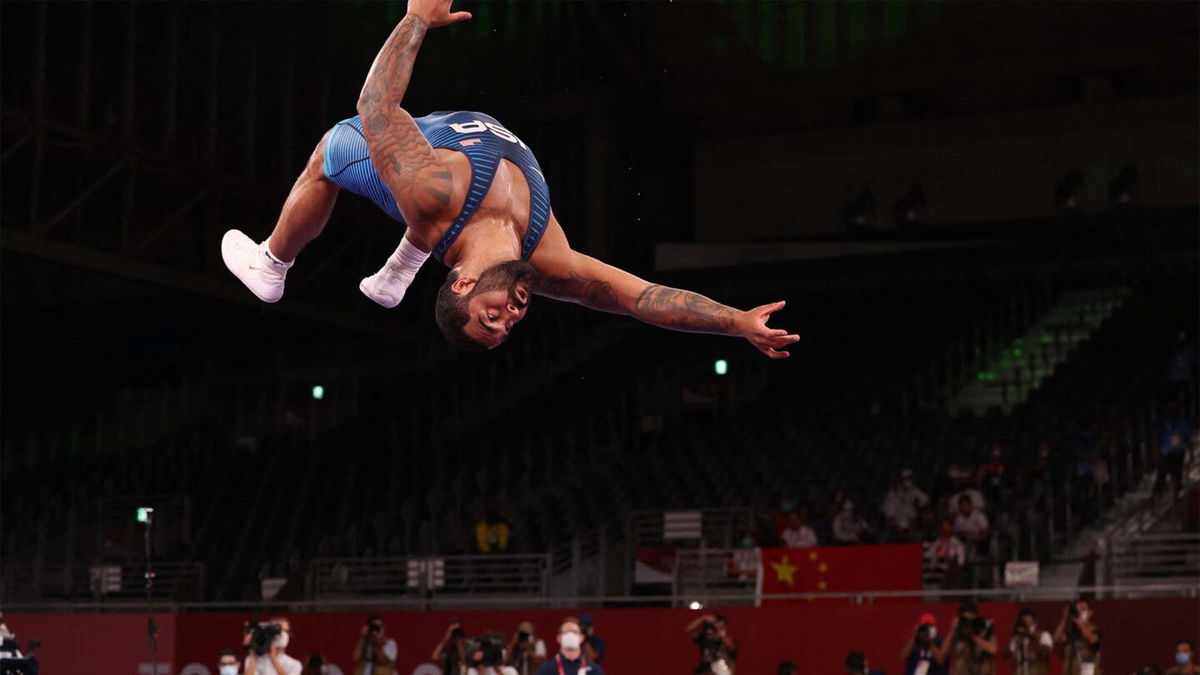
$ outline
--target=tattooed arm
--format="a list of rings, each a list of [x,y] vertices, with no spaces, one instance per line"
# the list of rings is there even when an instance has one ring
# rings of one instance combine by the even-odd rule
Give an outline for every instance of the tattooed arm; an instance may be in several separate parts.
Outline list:
[[[677,331],[737,336],[744,337],[770,358],[785,358],[789,354],[783,348],[799,339],[798,335],[789,334],[786,330],[769,328],[766,324],[771,314],[784,306],[783,301],[745,311],[723,305],[694,292],[649,283],[631,274],[579,253],[570,252],[566,255],[543,259],[540,269],[543,276],[536,293],[555,299],[577,303],[596,310],[631,316],[647,323]]]
[[[400,106],[411,76],[417,52],[428,29],[471,18],[467,12],[449,13],[450,0],[410,0],[408,13],[388,38],[373,63],[359,98],[357,107],[372,163],[395,199],[401,213],[410,225],[436,222],[449,205],[452,188],[452,175],[440,161],[410,115]]]

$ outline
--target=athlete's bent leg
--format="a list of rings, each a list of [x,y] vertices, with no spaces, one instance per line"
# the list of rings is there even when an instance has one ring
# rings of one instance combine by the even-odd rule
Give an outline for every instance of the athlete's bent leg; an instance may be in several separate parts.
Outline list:
[[[262,301],[272,303],[278,301],[283,295],[286,273],[303,247],[321,233],[331,213],[340,188],[325,176],[323,167],[325,138],[323,138],[310,157],[305,169],[298,178],[285,202],[274,230],[268,239],[258,244],[239,230],[229,230],[222,239],[222,255],[226,266]]]

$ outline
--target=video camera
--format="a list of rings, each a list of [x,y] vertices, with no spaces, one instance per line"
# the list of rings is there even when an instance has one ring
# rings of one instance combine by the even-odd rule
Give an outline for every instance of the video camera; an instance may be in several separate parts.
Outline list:
[[[466,654],[468,666],[501,666],[506,645],[502,636],[488,634],[466,639],[464,646],[464,653]]]
[[[257,656],[263,656],[268,653],[274,641],[282,632],[282,627],[277,623],[266,621],[250,621],[245,624],[243,635],[251,635],[247,645],[248,649],[253,650]]]

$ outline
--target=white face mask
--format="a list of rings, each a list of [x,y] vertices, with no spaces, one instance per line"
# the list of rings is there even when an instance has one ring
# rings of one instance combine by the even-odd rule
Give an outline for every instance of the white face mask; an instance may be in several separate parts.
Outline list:
[[[275,639],[274,644],[281,649],[286,649],[289,643],[290,635],[288,631],[284,631],[279,634]]]
[[[565,632],[560,635],[560,642],[563,649],[574,650],[580,648],[581,642],[581,635],[577,632],[570,631],[572,632]]]
[[[230,664],[226,665],[220,665],[219,670],[220,675],[237,675],[238,667],[236,664]]]
[[[1080,612],[1079,614],[1080,620],[1086,622],[1090,619],[1091,612],[1086,610]]]
[[[929,625],[929,636],[931,640],[937,637],[937,631],[936,626]]]

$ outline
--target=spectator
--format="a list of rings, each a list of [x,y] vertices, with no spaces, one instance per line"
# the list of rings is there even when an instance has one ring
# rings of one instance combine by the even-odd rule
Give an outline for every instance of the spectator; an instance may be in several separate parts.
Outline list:
[[[690,623],[685,630],[699,650],[700,662],[693,673],[716,673],[733,674],[738,654],[737,643],[729,633],[724,616],[708,614],[697,618]]]
[[[1168,402],[1165,407],[1162,431],[1158,440],[1159,464],[1153,491],[1155,497],[1162,493],[1168,475],[1172,478],[1172,490],[1180,489],[1185,458],[1190,446],[1192,431],[1184,416],[1180,413],[1178,403]]]
[[[560,647],[559,652],[554,658],[543,663],[537,671],[536,675],[604,675],[603,668],[597,663],[588,658],[582,651],[583,635],[579,620],[574,617],[567,617],[560,626],[559,632],[556,639]]]
[[[953,529],[949,521],[943,521],[940,527],[940,536],[929,545],[927,554],[931,567],[943,575],[943,588],[958,588],[960,576],[966,557],[965,548],[960,540],[953,536]]]
[[[1178,640],[1175,647],[1174,664],[1165,671],[1165,675],[1200,675],[1200,665],[1195,664],[1193,654],[1194,650],[1193,643],[1188,640]]]
[[[1046,631],[1038,630],[1035,611],[1026,608],[1020,610],[1005,657],[1013,662],[1012,671],[1013,675],[1049,675],[1049,659],[1053,644],[1052,636]]]
[[[436,663],[440,664],[443,675],[460,675],[465,667],[466,662],[465,645],[465,631],[461,623],[453,619],[448,626],[442,639],[434,649],[430,658]]]
[[[949,655],[949,675],[993,675],[995,666],[995,656],[997,649],[992,622],[981,617],[974,602],[965,602],[960,606],[959,613],[951,625]]]
[[[796,548],[812,547],[818,544],[817,536],[808,524],[805,516],[798,512],[794,511],[789,514],[788,526],[781,532],[781,538],[786,546]]]
[[[579,615],[579,624],[583,636],[582,651],[592,663],[602,663],[606,652],[606,644],[605,640],[595,635],[595,630],[593,618],[589,613],[583,613]]]
[[[977,468],[976,481],[979,485],[986,503],[995,504],[1002,504],[1004,500],[1004,494],[1008,488],[1010,480],[1005,461],[1005,453],[1003,444],[998,441],[992,444],[989,461]]]
[[[973,510],[981,512],[985,511],[987,506],[987,502],[983,493],[968,479],[958,481],[955,485],[955,492],[947,504],[947,512],[951,517],[955,517],[960,511],[960,502],[963,497],[968,497],[971,502]]]
[[[791,497],[784,497],[779,500],[778,510],[771,514],[771,521],[773,522],[775,533],[778,535],[787,527],[790,514],[797,510],[797,501]]]
[[[518,631],[514,636],[508,647],[505,663],[515,669],[519,675],[532,675],[545,661],[547,657],[547,651],[544,641],[535,636],[533,624],[528,621],[523,621],[518,626]]]
[[[218,671],[219,675],[238,675],[239,671],[239,664],[236,652],[230,649],[226,649],[221,652],[218,664]]]
[[[948,667],[946,663],[947,649],[943,637],[937,635],[936,618],[931,614],[923,614],[903,648],[900,655],[904,663],[904,675],[915,675],[919,672],[923,675],[948,675]]]
[[[869,530],[868,524],[854,513],[854,504],[851,500],[847,499],[842,502],[841,509],[834,518],[832,524],[832,534],[836,542],[840,544],[854,544],[861,543],[863,537]]]
[[[377,615],[372,615],[360,631],[360,637],[353,653],[353,657],[355,664],[354,675],[392,675],[394,671],[394,665],[398,652],[396,641],[389,638],[384,634],[384,624],[382,618]]]
[[[476,524],[475,532],[478,551],[482,553],[503,552],[507,550],[509,542],[510,529],[507,523],[495,509],[488,508],[484,518]]]
[[[906,468],[901,473],[900,478],[887,493],[882,504],[882,511],[887,521],[889,538],[895,541],[913,541],[917,538],[914,529],[919,513],[929,502],[929,497],[914,484],[912,470]]]
[[[269,621],[280,626],[281,632],[274,640],[268,652],[263,657],[259,657],[252,649],[247,656],[244,668],[246,675],[301,675],[303,668],[302,664],[296,659],[288,655],[285,651],[290,643],[291,634],[289,621],[284,617],[274,617]],[[248,644],[251,634],[247,632],[244,644]]]
[[[1100,675],[1099,657],[1101,633],[1092,620],[1093,613],[1088,600],[1080,599],[1064,608],[1062,618],[1054,634],[1054,643],[1065,645],[1063,660],[1064,664],[1063,675]]]
[[[968,544],[977,545],[988,537],[989,525],[986,515],[981,511],[975,509],[972,501],[969,496],[964,495],[959,498],[959,512],[955,520],[954,527],[955,535]]]

